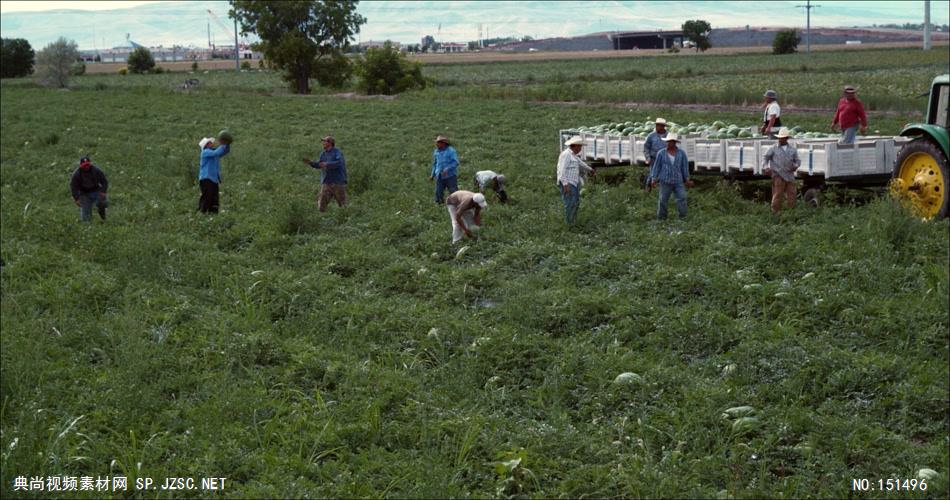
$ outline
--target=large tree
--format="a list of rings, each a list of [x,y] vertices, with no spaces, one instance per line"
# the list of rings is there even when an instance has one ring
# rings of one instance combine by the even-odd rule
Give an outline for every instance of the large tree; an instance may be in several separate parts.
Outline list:
[[[35,57],[34,51],[27,40],[20,38],[13,39],[3,38],[0,42],[0,73],[0,77],[5,78],[12,78],[26,76],[33,72]]]
[[[37,54],[37,77],[47,85],[63,88],[67,86],[69,77],[74,63],[81,58],[75,41],[61,37],[56,41],[51,43]]]
[[[232,0],[229,15],[240,23],[242,34],[254,33],[261,39],[260,46],[265,58],[276,67],[285,71],[285,79],[291,83],[294,91],[303,94],[309,93],[309,79],[316,76],[319,81],[338,81],[330,75],[319,75],[321,71],[345,71],[343,64],[327,64],[328,61],[340,61],[351,40],[367,20],[356,12],[357,0],[300,1]]]
[[[709,35],[711,31],[711,26],[706,20],[688,20],[682,24],[681,28],[685,38],[694,42],[696,51],[704,51],[710,48],[711,44],[709,40]]]

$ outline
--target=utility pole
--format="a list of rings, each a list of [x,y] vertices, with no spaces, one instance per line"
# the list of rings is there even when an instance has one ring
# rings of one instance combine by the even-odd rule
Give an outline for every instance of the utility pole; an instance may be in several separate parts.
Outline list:
[[[797,5],[796,8],[804,8],[806,11],[806,53],[810,55],[810,10],[813,8],[821,7],[818,5],[811,6],[810,0],[806,0],[806,5]]]
[[[930,6],[930,0],[925,0],[924,5],[925,12],[924,25],[923,50],[929,50],[931,49]]]
[[[238,44],[238,40],[237,21],[235,17],[234,21],[235,49],[235,55],[236,71],[240,72],[240,50]]]

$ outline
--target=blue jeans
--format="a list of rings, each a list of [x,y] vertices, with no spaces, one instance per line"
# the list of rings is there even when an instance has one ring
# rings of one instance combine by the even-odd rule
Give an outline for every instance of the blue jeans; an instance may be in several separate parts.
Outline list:
[[[564,193],[564,185],[560,183],[558,185],[564,206],[566,220],[567,224],[571,225],[575,222],[580,200],[578,187],[568,183],[568,193]]]
[[[96,192],[92,192],[88,193],[81,193],[79,198],[80,206],[80,212],[81,220],[85,222],[91,221],[92,211],[93,204],[97,206],[100,215],[103,220],[105,220],[106,216],[105,208],[108,207],[108,200],[106,195],[100,197],[100,193]]]
[[[855,125],[849,128],[842,130],[842,140],[839,142],[842,144],[855,144],[856,134],[859,128],[859,124],[855,124]]]
[[[657,218],[664,221],[668,216],[667,205],[671,194],[675,194],[677,209],[680,219],[686,218],[687,212],[687,195],[685,185],[682,183],[672,184],[659,182],[659,198],[657,214]]]
[[[443,193],[444,195],[444,190],[448,189],[450,195],[458,190],[457,181],[457,176],[458,175],[444,178],[440,176],[436,177],[435,182],[435,202],[441,204],[444,200]]]

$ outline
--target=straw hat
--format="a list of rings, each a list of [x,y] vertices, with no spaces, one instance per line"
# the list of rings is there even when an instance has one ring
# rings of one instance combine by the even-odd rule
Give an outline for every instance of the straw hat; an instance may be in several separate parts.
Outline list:
[[[442,135],[438,135],[435,140],[436,143],[443,142],[446,144],[450,144],[448,138]]]
[[[655,120],[655,124],[660,125],[666,125],[667,123],[668,122],[664,119],[662,118],[658,118]]]
[[[677,142],[681,142],[678,136],[679,135],[674,132],[670,132],[663,140],[667,142],[673,141]]]
[[[763,97],[777,99],[777,92],[773,90],[768,90],[764,93]]]
[[[583,140],[579,135],[575,135],[569,139],[563,144],[566,146],[579,145],[583,145]]]
[[[786,127],[781,127],[776,135],[777,138],[787,138],[791,136],[790,133],[789,129]]]

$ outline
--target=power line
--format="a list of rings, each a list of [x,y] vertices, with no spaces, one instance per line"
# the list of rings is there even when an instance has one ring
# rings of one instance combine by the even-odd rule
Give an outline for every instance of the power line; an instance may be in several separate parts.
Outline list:
[[[820,7],[819,5],[811,5],[810,0],[806,0],[806,5],[797,5],[796,8],[804,8],[806,12],[806,53],[810,55],[810,9]]]

